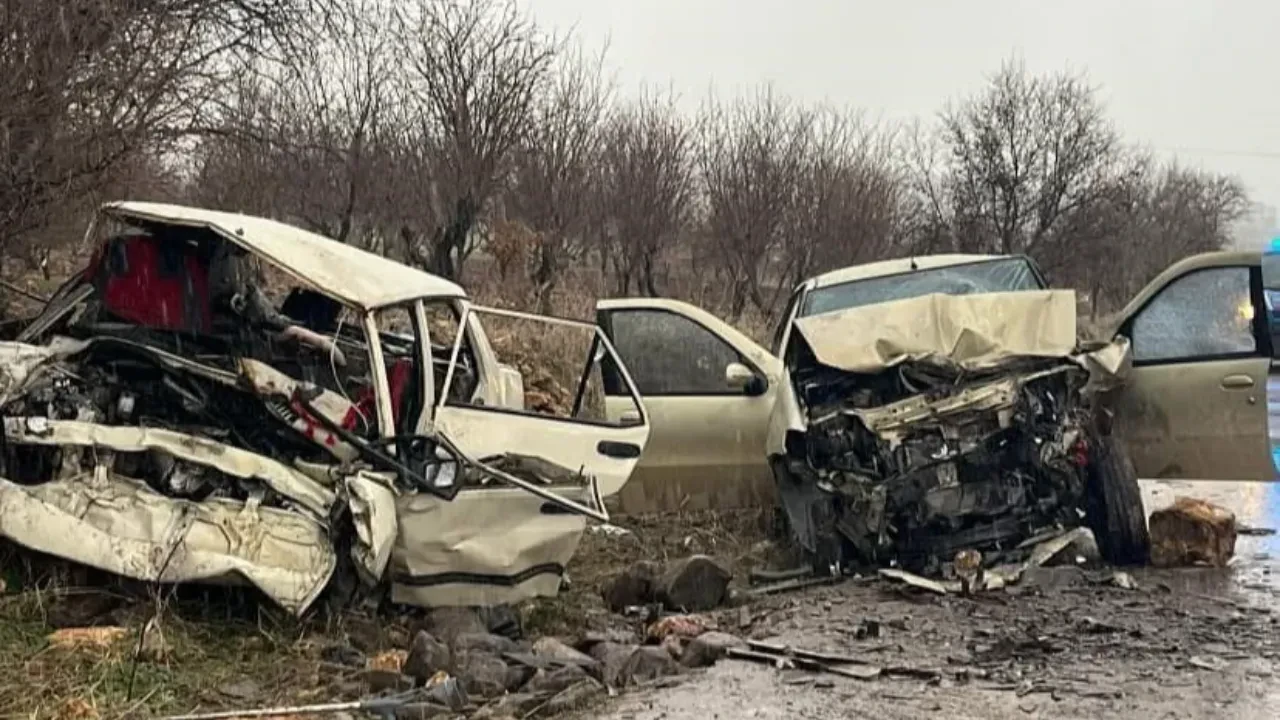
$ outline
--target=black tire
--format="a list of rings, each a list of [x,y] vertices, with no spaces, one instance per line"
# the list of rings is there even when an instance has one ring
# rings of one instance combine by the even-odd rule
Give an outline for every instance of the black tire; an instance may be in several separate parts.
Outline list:
[[[1144,507],[1135,469],[1120,439],[1114,435],[1095,438],[1091,450],[1091,461],[1087,469],[1086,500],[1086,521],[1094,533],[1102,558],[1113,565],[1145,565],[1149,559],[1149,538]]]

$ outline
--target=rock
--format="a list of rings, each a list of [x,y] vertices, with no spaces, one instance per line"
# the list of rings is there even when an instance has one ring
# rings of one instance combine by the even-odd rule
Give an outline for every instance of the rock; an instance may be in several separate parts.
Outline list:
[[[733,575],[706,555],[695,555],[670,563],[658,578],[655,590],[655,599],[670,609],[685,612],[700,612],[714,609],[725,603],[729,583]]]
[[[506,604],[488,607],[483,607],[476,610],[477,617],[485,626],[488,633],[503,636],[515,640],[521,637],[523,630],[520,615],[512,606]]]
[[[602,589],[602,596],[606,605],[612,612],[619,613],[628,607],[648,604],[655,601],[656,585],[661,568],[658,564],[650,561],[639,561],[617,575],[607,582]]]
[[[1224,508],[1202,500],[1179,496],[1170,507],[1153,512],[1149,519],[1152,565],[1163,568],[1205,564],[1216,567],[1225,567],[1233,555],[1237,536],[1235,515]]]
[[[671,655],[673,659],[679,660],[684,650],[684,639],[678,635],[671,634],[663,638],[659,645],[664,650]]]
[[[571,647],[556,638],[550,636],[541,638],[534,643],[532,651],[535,656],[553,660],[561,664],[569,664],[578,665],[585,668],[593,668],[598,664],[594,658]]]
[[[483,634],[490,632],[489,625],[476,609],[462,607],[442,607],[430,610],[424,620],[422,628],[435,637],[439,638],[447,643],[462,634],[474,633]]]
[[[582,708],[586,704],[604,693],[604,687],[598,682],[592,679],[586,679],[564,690],[553,697],[547,702],[544,708],[544,714],[549,716]]]
[[[235,682],[222,685],[217,688],[218,693],[227,697],[242,701],[250,701],[255,699],[261,694],[261,689],[258,684],[249,679],[242,679]]]
[[[402,692],[410,690],[414,687],[414,679],[408,676],[392,670],[378,669],[366,669],[357,674],[358,679],[367,685],[371,692],[378,693],[389,691]]]
[[[620,686],[632,685],[650,681],[660,678],[679,674],[682,668],[667,651],[659,647],[651,646],[643,646],[635,649],[627,659],[620,670],[621,678]]]
[[[362,667],[366,665],[366,657],[361,651],[350,645],[342,644],[331,644],[321,650],[320,657],[325,662],[352,667]]]
[[[507,662],[507,672],[505,684],[508,692],[513,692],[525,686],[537,673],[538,669],[523,663],[515,663]]]
[[[355,649],[367,654],[372,654],[393,647],[394,643],[389,629],[384,622],[364,616],[349,615],[343,618],[343,628],[351,645]],[[356,663],[342,663],[346,664],[358,664]]]
[[[411,677],[423,681],[440,671],[448,669],[452,663],[452,655],[448,647],[425,631],[418,631],[410,647],[408,656],[404,662],[402,672]]]
[[[483,654],[472,654],[462,657],[458,667],[458,674],[468,695],[474,695],[487,698],[496,697],[505,693],[507,688],[507,665],[496,656]]]
[[[748,645],[744,640],[730,634],[716,631],[709,631],[690,641],[686,646],[680,660],[682,665],[686,667],[704,667],[712,665],[727,654],[729,648],[747,649]]]
[[[516,642],[503,636],[487,633],[461,633],[456,636],[450,644],[454,653],[460,655],[476,652],[498,655],[511,652],[518,652],[520,648]]]
[[[538,670],[523,689],[528,692],[540,694],[556,694],[590,677],[582,667],[577,665],[569,665],[550,672]]]
[[[624,685],[623,670],[629,658],[639,647],[639,645],[609,642],[602,642],[591,647],[590,654],[600,665],[600,672],[602,681],[610,687],[618,688]]]

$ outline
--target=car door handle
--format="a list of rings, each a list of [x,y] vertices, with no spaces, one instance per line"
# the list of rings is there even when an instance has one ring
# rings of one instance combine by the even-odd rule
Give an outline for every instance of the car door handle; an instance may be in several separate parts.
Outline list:
[[[1238,374],[1236,375],[1228,375],[1221,380],[1221,387],[1224,389],[1244,389],[1253,387],[1254,381],[1250,375]]]
[[[597,451],[602,455],[609,457],[621,459],[632,459],[640,457],[641,448],[637,445],[633,443],[612,441],[600,441],[597,446]]]

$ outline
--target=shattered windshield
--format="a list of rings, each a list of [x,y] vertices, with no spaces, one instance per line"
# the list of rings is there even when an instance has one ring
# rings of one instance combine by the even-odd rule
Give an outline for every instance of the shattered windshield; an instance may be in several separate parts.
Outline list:
[[[907,299],[933,293],[955,295],[1043,289],[1043,284],[1026,258],[1012,257],[915,271],[853,281],[814,290],[808,293],[797,316],[802,317],[869,305]]]

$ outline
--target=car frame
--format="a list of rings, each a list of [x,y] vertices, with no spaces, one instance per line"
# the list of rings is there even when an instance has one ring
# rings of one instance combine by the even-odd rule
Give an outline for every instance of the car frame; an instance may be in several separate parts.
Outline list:
[[[771,351],[724,321],[688,303],[669,299],[633,298],[602,300],[597,306],[597,322],[615,343],[633,375],[650,415],[651,433],[648,448],[616,503],[623,514],[669,511],[676,508],[731,508],[772,506],[777,500],[769,456],[779,453],[786,430],[799,420],[786,414],[795,401],[779,401],[791,388],[780,353],[792,332],[798,302],[815,287],[855,276],[874,277],[949,264],[979,261],[997,256],[947,255],[903,258],[862,265],[810,279],[795,289],[775,333]],[[1124,385],[1107,398],[1126,449],[1140,478],[1269,481],[1276,477],[1271,457],[1265,392],[1273,351],[1263,290],[1261,252],[1217,251],[1183,258],[1156,276],[1102,329],[1102,338],[1128,337],[1134,357]],[[692,348],[715,348],[715,357],[727,359],[716,372],[708,368],[683,388],[663,384],[644,355],[656,352],[672,354]],[[1194,315],[1231,306],[1249,314],[1248,332],[1219,347],[1203,337],[1207,321]],[[1181,312],[1194,320],[1164,327],[1165,340],[1152,334],[1153,318]],[[1196,303],[1185,302],[1188,289],[1203,285],[1217,294]]]
[[[603,500],[624,486],[648,439],[647,415],[635,390],[636,418],[622,424],[538,415],[525,409],[520,372],[500,362],[481,321],[492,314],[576,328],[593,335],[590,363],[606,362],[627,387],[634,387],[608,339],[592,324],[478,306],[453,282],[287,224],[259,217],[157,203],[113,202],[101,206],[85,237],[89,241],[108,223],[205,233],[239,248],[356,316],[363,334],[379,436],[364,443],[340,431],[323,402],[341,400],[307,390],[307,383],[240,356],[232,373],[153,347],[142,349],[162,366],[257,394],[278,416],[312,441],[333,446],[362,445],[361,455],[341,457],[326,471],[294,466],[199,436],[126,426],[7,417],[5,421],[7,445],[67,443],[96,452],[163,452],[237,478],[272,479],[291,508],[270,508],[229,500],[199,502],[163,496],[135,480],[100,471],[106,482],[24,485],[0,479],[0,536],[27,547],[143,581],[252,583],[289,611],[304,612],[332,583],[344,560],[336,546],[332,513],[345,504],[356,523],[351,554],[366,585],[389,586],[391,601],[422,606],[498,604],[557,592],[588,520],[607,521]],[[12,343],[0,343],[0,364],[14,381],[88,350],[96,339],[41,345],[96,292],[85,274],[69,280]],[[411,319],[412,361],[420,394],[416,414],[397,421],[388,372],[389,342],[409,339],[379,328],[380,313],[404,309]],[[530,480],[494,460],[504,457],[531,458],[576,471],[564,482]],[[99,492],[115,492],[134,514],[129,518],[110,512],[77,516],[76,508]],[[458,322],[456,334],[433,346],[428,303],[446,306]],[[256,545],[244,548],[208,530],[234,522],[252,522]],[[453,394],[463,353],[472,360],[477,377],[472,391]],[[177,535],[147,524],[161,518],[193,517]],[[404,436],[426,438],[437,454],[417,458]],[[491,481],[463,486],[459,466],[478,472]],[[0,386],[0,409],[22,388]],[[440,464],[454,463],[454,481],[443,482]],[[132,528],[129,543],[112,535],[111,527]],[[74,540],[95,536],[111,553]],[[430,468],[439,487],[420,484]],[[407,488],[406,477],[416,478],[418,490]],[[330,340],[344,340],[340,324]],[[44,516],[43,527],[26,521]]]

